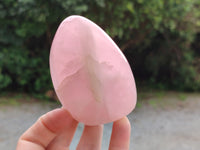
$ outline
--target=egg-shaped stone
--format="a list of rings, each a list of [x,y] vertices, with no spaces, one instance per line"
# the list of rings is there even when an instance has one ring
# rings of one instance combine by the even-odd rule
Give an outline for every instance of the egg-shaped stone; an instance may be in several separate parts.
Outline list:
[[[128,62],[122,52],[109,36],[97,25],[85,17],[79,16],[70,16],[63,21],[58,28],[51,46],[50,57],[50,68],[53,84],[57,95],[64,108],[70,112],[74,119],[87,125],[96,125],[108,123],[117,120],[130,113],[134,109],[136,102],[136,90],[134,78]]]

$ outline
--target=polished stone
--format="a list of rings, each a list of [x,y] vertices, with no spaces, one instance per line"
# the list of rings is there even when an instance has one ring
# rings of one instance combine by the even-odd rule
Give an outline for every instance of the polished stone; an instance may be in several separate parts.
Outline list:
[[[78,121],[88,125],[94,125],[108,123],[117,120],[130,113],[134,109],[136,102],[136,90],[134,78],[128,62],[118,47],[108,35],[97,25],[88,19],[80,16],[70,16],[61,23],[55,35],[52,45],[50,55],[50,67],[53,84],[58,97],[62,104],[72,115]]]

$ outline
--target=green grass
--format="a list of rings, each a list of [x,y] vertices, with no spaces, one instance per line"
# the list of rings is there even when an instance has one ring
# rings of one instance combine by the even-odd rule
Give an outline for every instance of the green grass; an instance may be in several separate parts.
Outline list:
[[[136,107],[137,108],[141,108],[142,106],[142,102],[138,101],[137,100]]]
[[[155,95],[158,99],[162,99],[166,94],[166,92],[164,91],[157,91],[155,94]]]
[[[19,106],[20,104],[20,103],[17,99],[13,98],[0,98],[0,106],[10,105],[15,106]]]
[[[178,93],[178,99],[182,101],[184,101],[188,98],[187,97],[184,93],[180,93],[179,95]]]
[[[56,105],[60,106],[61,105],[59,101],[53,100],[45,96],[39,95],[31,95],[23,93],[13,93],[5,92],[0,94],[0,107],[3,106],[18,106],[24,103],[31,103],[40,102],[40,103],[45,105],[48,104],[52,104],[52,106]]]
[[[158,103],[158,101],[154,99],[150,99],[149,101],[148,99],[148,103],[153,107],[157,107]]]

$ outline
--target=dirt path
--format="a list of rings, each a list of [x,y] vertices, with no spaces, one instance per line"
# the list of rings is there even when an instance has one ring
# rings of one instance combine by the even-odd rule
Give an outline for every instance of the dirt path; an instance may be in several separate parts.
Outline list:
[[[131,122],[132,130],[130,150],[200,150],[200,94],[181,94],[166,93],[151,96],[153,95],[149,94],[140,96],[139,97],[144,100],[138,102],[138,107],[128,116]],[[17,139],[28,127],[36,121],[39,116],[53,109],[59,105],[46,103],[36,102],[28,102],[14,105],[0,105],[0,150],[14,150],[16,146]],[[103,139],[102,150],[106,150],[108,146],[112,125],[113,124],[107,124],[104,128],[104,135]],[[77,144],[84,126],[80,124],[76,133],[74,139],[72,143],[71,148],[73,150]]]

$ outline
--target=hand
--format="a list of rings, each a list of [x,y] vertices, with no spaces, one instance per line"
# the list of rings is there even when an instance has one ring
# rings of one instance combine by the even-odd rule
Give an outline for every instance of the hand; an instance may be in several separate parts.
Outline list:
[[[56,109],[40,117],[35,124],[26,131],[20,138],[18,142],[17,149],[15,150],[68,150],[74,134],[76,130],[78,123],[77,121],[73,119],[69,112],[62,108]],[[131,129],[129,120],[125,117],[113,123],[113,128],[109,148],[109,150],[129,150],[130,134]],[[97,126],[84,126],[84,130],[76,150],[101,150],[101,142],[103,131],[103,125],[99,125]]]

